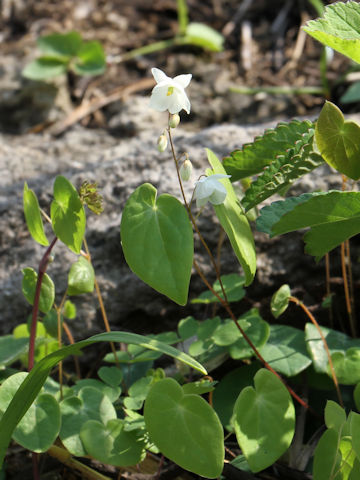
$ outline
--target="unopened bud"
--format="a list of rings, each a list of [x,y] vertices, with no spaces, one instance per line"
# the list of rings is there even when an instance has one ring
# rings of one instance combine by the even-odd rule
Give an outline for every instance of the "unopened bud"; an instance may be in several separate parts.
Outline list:
[[[188,159],[186,159],[183,163],[180,168],[180,176],[183,181],[187,181],[190,179],[192,171],[192,164],[190,160]]]
[[[167,147],[167,142],[168,144],[167,138],[163,133],[159,138],[157,144],[157,145],[159,152],[164,152]]]
[[[180,118],[179,114],[176,113],[171,115],[169,121],[169,125],[171,128],[175,128],[179,125],[180,121]]]

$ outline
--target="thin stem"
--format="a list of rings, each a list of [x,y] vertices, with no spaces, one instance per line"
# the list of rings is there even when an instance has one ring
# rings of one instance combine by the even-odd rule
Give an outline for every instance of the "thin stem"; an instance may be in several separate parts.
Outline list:
[[[95,275],[94,282],[94,283],[96,291],[101,312],[104,323],[105,328],[107,332],[110,332],[111,330],[108,319],[101,292],[97,281],[96,276]],[[119,363],[115,346],[113,342],[110,342],[110,346],[113,354],[114,354],[115,364],[116,362],[117,367],[119,367]],[[83,240],[83,241],[86,253],[87,259],[91,264],[91,257],[87,242],[85,236]]]
[[[311,94],[324,95],[324,87],[318,86],[305,86],[301,87],[285,86],[272,86],[252,87],[234,86],[229,88],[231,92],[243,94],[248,95],[252,95],[260,93],[267,93],[272,95],[276,94],[285,95],[292,95]]]
[[[32,318],[29,341],[28,366],[28,372],[33,368],[34,364],[35,343],[36,337],[37,321],[39,309],[39,303],[42,283],[44,275],[46,271],[52,249],[57,241],[57,237],[55,237],[45,252],[42,258],[39,263],[38,272],[37,282],[36,284],[34,300],[32,312]]]
[[[135,58],[135,57],[149,54],[184,43],[181,37],[174,37],[169,39],[153,43],[145,46],[134,49],[124,54],[119,57],[120,61],[126,61]]]
[[[194,217],[192,214],[191,209],[186,199],[180,174],[178,162],[173,142],[171,133],[170,128],[167,129],[171,148],[173,158],[175,163],[177,174],[178,179],[183,200],[193,227],[197,234],[207,253],[214,268],[216,275],[217,279],[219,282],[224,299],[227,305],[228,302],[225,290],[220,276],[220,272],[217,264],[206,242],[198,228]]]
[[[209,283],[195,260],[194,260],[193,264],[197,272],[205,284],[208,288],[217,298],[221,304],[225,309],[232,319],[245,340],[249,345],[258,359],[264,366],[266,368],[273,373],[276,377],[280,379],[291,395],[295,399],[299,402],[298,403],[315,415],[318,416],[316,412],[294,392],[294,391],[282,378],[270,365],[262,356],[251,340],[247,335],[240,325],[234,314],[228,304],[223,299],[212,287]]]
[[[71,332],[68,326],[65,321],[64,321],[62,325],[63,328],[65,333],[68,338],[70,344],[74,344],[75,342]],[[80,365],[77,356],[74,356],[74,360],[75,368],[78,379],[82,378],[81,377]]]
[[[341,393],[336,375],[328,345],[326,340],[318,323],[315,318],[303,302],[301,302],[297,297],[290,296],[289,300],[301,307],[315,327],[316,327],[321,339],[328,358],[329,366],[331,373],[334,385],[336,390],[339,403],[343,408],[344,406]]]
[[[355,309],[354,292],[354,288],[352,270],[351,256],[350,249],[350,242],[348,238],[345,242],[345,249],[346,259],[347,259],[346,263],[348,274],[349,284],[350,296],[350,300],[352,308],[352,313],[354,317],[355,315]]]
[[[326,253],[325,258],[325,262],[326,282],[326,289],[327,297],[331,299],[331,295],[330,278],[331,278],[330,271],[330,262],[329,253]],[[329,314],[329,319],[331,328],[335,327],[334,326],[333,313],[332,304],[330,301]]]
[[[353,316],[352,307],[350,297],[346,265],[345,244],[344,241],[341,245],[341,262],[342,272],[344,287],[344,291],[347,311],[349,319],[351,333],[354,338],[356,338],[356,327],[355,322]]]

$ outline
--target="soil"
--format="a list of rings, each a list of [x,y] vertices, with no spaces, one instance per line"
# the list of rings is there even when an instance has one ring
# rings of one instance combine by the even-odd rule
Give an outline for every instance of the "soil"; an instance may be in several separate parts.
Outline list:
[[[192,112],[185,120],[185,129],[194,130],[225,122],[250,125],[270,121],[283,120],[296,116],[316,116],[324,100],[323,95],[271,95],[261,92],[251,97],[229,92],[231,86],[261,87],[274,86],[322,86],[319,62],[323,47],[304,35],[304,45],[300,47],[302,36],[300,26],[316,15],[309,2],[302,0],[244,1],[232,0],[187,0],[190,21],[205,23],[223,34],[225,38],[224,52],[211,53],[194,46],[182,46],[123,61],[124,54],[136,48],[173,37],[178,30],[176,0],[61,0],[3,0],[0,4],[0,126],[0,132],[18,136],[31,132],[46,133],[64,124],[73,110],[84,102],[107,98],[121,87],[137,85],[135,95],[147,96],[152,85],[140,83],[151,77],[150,70],[153,66],[163,69],[170,76],[190,72],[194,75],[191,85]],[[32,82],[21,77],[21,70],[36,54],[36,39],[40,36],[56,32],[66,32],[72,30],[80,32],[85,40],[99,40],[106,51],[108,67],[104,75],[92,79],[71,76],[53,83]],[[80,123],[85,128],[105,131],[112,139],[108,145],[113,146],[117,139],[135,136],[136,131],[130,124],[124,129],[124,122],[118,123],[118,116],[123,102],[131,101],[131,96],[119,97],[117,101],[111,102],[81,119]],[[7,460],[7,480],[32,478],[30,457],[14,445]],[[329,82],[331,99],[336,103],[347,86],[337,80],[348,70],[349,62],[336,53],[328,66],[327,77]],[[55,461],[47,459],[40,465],[44,468],[43,479],[82,478]],[[304,473],[295,478],[293,471],[282,474],[280,469],[252,477],[274,479],[307,478]],[[144,478],[139,474],[120,474],[114,471],[104,471],[104,467],[92,464],[92,468],[96,468],[110,478]],[[180,472],[166,472],[157,478],[175,478]],[[322,294],[311,293],[311,297],[320,305]],[[196,478],[192,475],[182,474],[180,478]],[[235,472],[228,472],[227,478],[234,478]]]

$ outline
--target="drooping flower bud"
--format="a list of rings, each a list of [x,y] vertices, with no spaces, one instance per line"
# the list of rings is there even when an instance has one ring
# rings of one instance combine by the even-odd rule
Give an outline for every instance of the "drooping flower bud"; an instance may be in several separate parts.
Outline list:
[[[167,138],[165,134],[161,134],[159,138],[157,144],[158,151],[161,152],[165,151],[167,147],[167,142],[168,144]]]
[[[179,114],[175,113],[177,114],[173,114],[170,116],[169,123],[170,128],[175,128],[179,125],[180,121],[180,117]]]
[[[180,176],[183,181],[187,181],[190,179],[192,171],[192,165],[191,161],[187,158],[183,163],[180,168]]]

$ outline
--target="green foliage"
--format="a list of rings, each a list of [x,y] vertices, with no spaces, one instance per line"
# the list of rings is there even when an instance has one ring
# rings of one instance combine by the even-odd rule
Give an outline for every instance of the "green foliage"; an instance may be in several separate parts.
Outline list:
[[[12,335],[5,335],[0,337],[0,372],[5,367],[13,363],[21,357],[28,349],[28,339],[25,337],[17,338]]]
[[[315,136],[317,146],[322,156],[327,163],[341,173],[355,180],[360,179],[360,146],[359,142],[360,134],[360,126],[352,121],[345,121],[342,112],[337,106],[330,102],[326,102],[322,109],[316,125]],[[359,22],[360,20],[360,9],[359,11]],[[359,33],[359,43],[360,41],[360,31]]]
[[[165,295],[180,305],[185,305],[187,300],[189,284],[193,259],[193,236],[191,224],[186,211],[182,204],[175,198],[165,193],[156,199],[157,191],[153,186],[146,183],[139,187],[135,191],[129,198],[123,211],[121,225],[121,240],[125,258],[130,268],[146,283],[156,290]]]
[[[24,69],[22,73],[24,77],[35,80],[46,80],[64,74],[68,71],[71,70],[80,75],[98,75],[104,73],[106,66],[106,58],[101,44],[95,41],[89,42],[84,42],[78,32],[73,31],[65,34],[53,34],[38,38],[37,44],[39,49],[43,55],[28,64]]]
[[[63,312],[64,317],[68,318],[69,319],[74,319],[76,316],[77,310],[75,304],[69,300],[66,300],[64,305]]]
[[[303,371],[312,363],[307,352],[304,334],[301,330],[285,325],[271,325],[269,338],[265,346],[261,348],[260,352],[263,357],[276,371],[289,377],[294,376]]]
[[[222,179],[227,191],[227,196],[224,203],[219,205],[214,205],[215,212],[223,228],[228,236],[233,249],[245,273],[245,286],[249,285],[253,280],[256,269],[256,256],[253,236],[246,217],[243,212],[229,179]],[[211,150],[207,149],[207,154],[208,160],[213,170],[213,174],[224,174],[226,173],[222,165],[216,156]]]
[[[275,128],[267,129],[262,136],[257,136],[252,143],[244,144],[242,149],[233,151],[230,156],[223,159],[223,165],[227,174],[230,174],[232,182],[260,173],[265,167],[273,162],[278,155],[283,155],[286,150],[294,147],[297,141],[302,140],[304,134],[308,134],[309,132],[313,132],[314,124],[308,120],[304,121],[293,120],[289,123],[281,122]]]
[[[360,192],[349,192],[331,191],[326,193],[305,194],[294,201],[293,199],[287,199],[282,202],[277,202],[261,210],[261,213],[264,217],[258,225],[273,236],[305,228],[312,228],[304,235],[305,251],[319,259],[328,252],[348,239],[360,232]]]
[[[40,292],[39,305],[39,310],[44,313],[47,313],[52,307],[54,302],[55,296],[55,287],[53,282],[50,277],[46,274],[44,274]],[[22,291],[27,301],[33,306],[34,300],[36,287],[38,275],[33,268],[27,267],[22,270],[23,275],[22,284]]]
[[[296,142],[294,147],[288,149],[285,153],[278,156],[251,185],[246,191],[241,203],[247,211],[253,208],[260,203],[276,193],[283,193],[296,180],[305,174],[310,172],[322,164],[323,160],[320,155],[313,151],[313,131],[311,128],[307,133],[303,134],[301,139]]]
[[[45,246],[49,245],[48,240],[44,231],[43,221],[42,221],[40,209],[36,195],[33,191],[29,189],[26,182],[24,183],[23,198],[23,205],[25,218],[27,225],[29,231],[34,240],[41,244]]]
[[[184,37],[182,42],[198,46],[210,51],[219,52],[223,50],[224,37],[218,32],[212,28],[206,25],[201,23],[193,22],[188,25],[186,29]]]
[[[222,426],[215,412],[205,400],[198,395],[190,394],[185,394],[183,390],[175,380],[168,378],[155,383],[148,394],[145,404],[144,415],[146,426],[151,438],[163,454],[187,470],[207,478],[217,478],[221,473],[223,468],[224,452],[223,444],[224,440]]]
[[[255,389],[251,386],[243,388],[235,404],[233,421],[238,442],[252,471],[258,472],[273,464],[289,447],[293,437],[295,428],[295,410],[289,393],[280,379],[267,370],[261,369],[256,374],[254,378]]]
[[[323,18],[309,21],[303,29],[310,35],[317,40],[359,63],[360,63],[360,4],[354,1],[347,2],[337,2],[331,5],[326,6]]]
[[[277,318],[282,315],[287,308],[289,304],[289,300],[291,293],[289,285],[284,284],[276,291],[272,297],[270,306],[271,312],[275,318]]]
[[[54,199],[51,204],[51,217],[53,229],[57,237],[71,250],[76,254],[80,253],[81,248],[86,226],[86,218],[83,206],[76,190],[72,184],[63,176],[57,176],[54,183],[53,192]]]
[[[239,301],[245,296],[245,291],[243,288],[245,282],[245,278],[236,274],[230,274],[221,276],[221,280],[229,303]],[[197,298],[191,300],[191,303],[196,304],[207,304],[219,302],[218,298],[210,291],[207,290],[199,295]],[[222,290],[220,284],[221,283],[217,280],[213,283],[213,288],[218,295],[223,298]]]
[[[86,259],[84,257],[80,256],[76,262],[72,264],[69,272],[68,279],[68,295],[77,295],[85,293],[91,293],[94,289],[95,273],[91,263]]]
[[[343,104],[358,102],[360,101],[360,81],[357,81],[352,84],[345,92],[340,98],[340,102]]]

